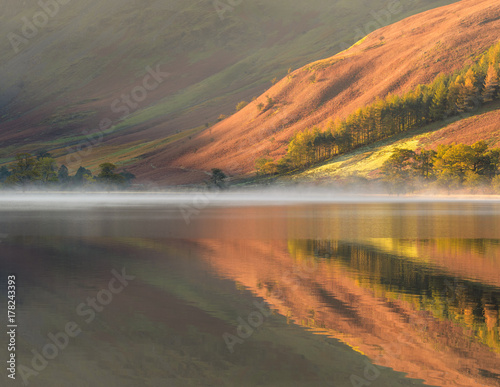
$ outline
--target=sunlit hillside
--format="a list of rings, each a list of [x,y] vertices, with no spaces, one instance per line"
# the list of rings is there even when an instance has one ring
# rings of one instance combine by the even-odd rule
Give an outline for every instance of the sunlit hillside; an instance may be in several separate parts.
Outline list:
[[[495,0],[465,0],[454,4],[428,11],[375,31],[350,49],[331,58],[315,62],[290,73],[249,105],[209,130],[191,138],[162,147],[150,154],[147,160],[138,163],[134,168],[137,173],[152,179],[159,178],[163,170],[151,168],[150,164],[168,166],[171,182],[199,181],[203,176],[199,170],[222,168],[234,176],[249,175],[255,172],[255,161],[263,156],[278,159],[285,154],[289,140],[296,133],[315,126],[325,130],[332,121],[341,119],[389,94],[401,95],[414,89],[420,84],[429,84],[440,74],[452,74],[472,63],[497,41],[500,31],[500,7]]]
[[[317,0],[305,3],[276,0],[269,2],[240,2],[236,5],[194,1],[179,2],[115,0],[103,2],[88,0],[66,4],[25,2],[2,0],[0,32],[4,38],[0,42],[0,163],[10,162],[18,151],[49,151],[74,170],[81,164],[92,169],[104,160],[134,167],[137,175],[158,181],[180,168],[170,169],[167,162],[150,158],[158,150],[169,154],[168,143],[188,140],[201,131],[211,138],[212,125],[220,115],[233,113],[238,102],[258,96],[288,72],[314,60],[328,57],[348,47],[371,31],[415,13],[454,2],[450,0],[427,0],[416,2],[402,2],[400,7],[389,8],[385,1],[336,1]],[[151,176],[145,165],[159,174]],[[197,164],[202,170],[211,166]]]

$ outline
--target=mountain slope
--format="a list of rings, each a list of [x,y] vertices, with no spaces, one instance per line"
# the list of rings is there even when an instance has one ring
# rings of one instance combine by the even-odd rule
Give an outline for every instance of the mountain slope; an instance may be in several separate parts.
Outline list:
[[[358,108],[364,106],[389,93],[404,93],[417,85],[430,82],[440,73],[450,73],[461,68],[498,40],[500,29],[500,6],[496,0],[465,0],[458,3],[425,12],[376,31],[351,48],[331,58],[312,63],[290,74],[242,110],[212,128],[191,139],[185,139],[152,152],[144,162],[138,162],[133,170],[143,177],[157,181],[165,170],[151,168],[151,165],[168,167],[170,182],[186,182],[201,180],[204,174],[196,170],[218,167],[226,170],[234,176],[253,172],[255,159],[265,155],[278,156],[284,154],[287,141],[294,132],[316,125],[324,128],[331,119],[343,118]],[[273,106],[262,111],[258,110],[258,104],[268,105],[268,98],[272,99]]]
[[[13,158],[12,149],[33,150],[47,149],[52,151],[61,145],[65,145],[57,154],[69,153],[81,143],[84,129],[90,132],[98,130],[102,119],[110,120],[101,142],[126,150],[138,141],[150,141],[166,138],[180,131],[213,122],[222,113],[233,111],[236,102],[257,95],[265,90],[273,77],[285,75],[287,68],[300,66],[316,58],[330,56],[352,41],[369,22],[376,27],[422,10],[453,2],[449,0],[406,1],[399,10],[377,23],[372,13],[386,11],[386,2],[382,0],[337,1],[317,0],[304,3],[281,0],[231,3],[217,10],[213,3],[196,0],[177,1],[149,0],[112,0],[104,2],[85,0],[69,5],[45,1],[43,7],[37,3],[2,0],[2,13],[0,17],[0,33],[7,38],[0,40],[0,140],[3,150],[0,155],[5,161]],[[138,89],[149,74],[148,68],[156,69],[164,75],[158,85],[143,96]],[[128,103],[124,102],[123,95],[137,98]]]

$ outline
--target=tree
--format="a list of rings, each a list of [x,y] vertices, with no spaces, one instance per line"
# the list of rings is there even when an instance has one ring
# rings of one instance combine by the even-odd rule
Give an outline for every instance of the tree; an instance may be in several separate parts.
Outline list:
[[[272,108],[274,106],[274,102],[275,103],[273,98],[269,96],[266,96],[266,101],[267,105],[266,106],[266,110]]]
[[[327,157],[329,158],[331,157],[334,150],[333,148],[336,146],[336,139],[333,135],[331,131],[328,131],[325,135],[324,141],[326,146],[328,155]]]
[[[463,144],[452,144],[450,145],[439,145],[437,150],[436,157],[434,164],[434,172],[437,178],[437,184],[449,191],[452,189],[458,189],[464,182],[466,177],[471,171],[475,173],[476,157],[477,154],[472,146]],[[472,175],[468,178],[472,179]]]
[[[316,134],[309,129],[307,129],[302,132],[297,132],[292,138],[289,144],[287,154],[294,168],[299,168],[304,166],[309,165],[313,162],[315,155],[314,141]]]
[[[448,86],[447,101],[447,115],[457,114],[458,109],[457,105],[461,102],[459,102],[461,89],[463,83],[463,79],[461,76],[457,76],[455,80]]]
[[[213,168],[211,171],[211,175],[210,179],[211,183],[220,188],[224,187],[223,182],[224,184],[224,181],[227,177],[222,170],[217,168]]]
[[[436,173],[437,179],[436,181],[437,185],[448,190],[449,193],[453,189],[458,189],[461,185],[462,180],[460,176],[448,169],[443,169]]]
[[[12,172],[10,176],[6,180],[6,184],[25,185],[34,181],[38,178],[38,171],[35,170],[36,160],[31,154],[27,153],[20,153],[16,155],[16,163],[11,167]]]
[[[388,183],[392,191],[399,193],[404,192],[408,189],[412,190],[413,179],[413,175],[412,171],[413,167],[413,161],[415,158],[415,152],[408,149],[396,149],[389,158],[382,166],[382,173],[384,177],[383,180]]]
[[[276,173],[276,166],[272,158],[261,157],[261,158],[256,159],[255,164],[257,175],[270,175]]]
[[[52,155],[48,152],[45,150],[41,150],[37,152],[36,155],[37,160],[41,159],[42,158],[52,158]]]
[[[474,71],[471,66],[467,72],[463,81],[463,82],[460,86],[457,102],[457,107],[459,112],[469,111],[475,107],[479,102],[479,91],[477,86],[478,82],[476,73]]]
[[[123,176],[125,185],[128,186],[130,186],[132,180],[133,180],[137,177],[132,173],[130,172],[125,169],[124,171],[119,174],[122,176]]]
[[[336,133],[337,143],[339,149],[339,153],[342,153],[347,151],[351,149],[353,145],[353,139],[351,134],[347,125],[343,122],[340,127],[339,131]]]
[[[117,167],[113,164],[108,162],[99,165],[100,170],[96,178],[97,181],[102,183],[116,185],[125,183],[125,178],[121,175],[114,172]]]
[[[499,78],[498,73],[493,64],[494,63],[490,63],[485,81],[483,96],[484,101],[487,102],[494,100],[498,97],[499,87]]]
[[[61,165],[61,166],[58,171],[57,175],[59,182],[63,184],[68,182],[69,180],[69,173],[68,169],[65,165]]]
[[[467,171],[464,178],[464,185],[467,187],[474,189],[484,186],[488,183],[488,180],[483,176],[473,171]]]
[[[90,170],[80,166],[76,173],[72,178],[72,182],[76,185],[83,185],[85,181],[86,182],[88,177],[92,177],[92,173]]]
[[[470,110],[474,108],[478,103],[478,91],[474,84],[474,80],[470,78],[466,78],[462,92],[463,106],[463,110]]]
[[[51,157],[43,156],[37,160],[35,166],[35,170],[37,174],[37,180],[41,181],[44,184],[57,182],[58,181],[56,169],[56,161]]]
[[[441,82],[436,90],[431,102],[430,111],[430,116],[432,120],[437,121],[443,119],[446,113],[447,92],[447,88],[444,82]]]
[[[0,166],[0,183],[6,182],[4,181],[12,174],[6,166],[2,166],[1,168]]]
[[[463,181],[465,174],[468,170],[474,170],[475,152],[471,146],[463,144],[454,144],[450,145],[442,145],[438,146],[437,154],[436,155],[435,168],[439,174],[443,174],[446,176],[457,176],[460,182]]]
[[[500,148],[496,148],[485,151],[484,157],[487,160],[483,164],[479,164],[479,173],[486,176],[491,179],[497,175],[499,169],[500,163]]]
[[[282,174],[287,172],[293,169],[292,163],[289,156],[287,155],[284,156],[284,157],[279,160],[278,161],[276,164],[276,169],[277,173]]]
[[[263,174],[268,175],[273,175],[276,173],[277,169],[277,167],[274,161],[273,160],[269,160],[263,165],[261,170]]]
[[[433,172],[434,160],[436,156],[436,152],[433,150],[421,150],[419,154],[415,154],[413,168],[416,171],[417,175],[425,180],[428,180],[434,176]]]

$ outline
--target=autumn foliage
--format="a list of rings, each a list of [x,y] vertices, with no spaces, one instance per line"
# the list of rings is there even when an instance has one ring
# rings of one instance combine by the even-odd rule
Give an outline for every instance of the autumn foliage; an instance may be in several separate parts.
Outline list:
[[[367,144],[410,130],[422,127],[430,123],[441,121],[446,118],[473,111],[483,104],[500,98],[499,86],[500,42],[494,45],[469,66],[465,66],[462,70],[448,75],[441,74],[430,84],[420,85],[404,95],[389,94],[385,99],[379,99],[372,104],[359,109],[340,122],[331,122],[327,129],[323,131],[318,128],[308,129],[297,133],[291,138],[286,155],[279,162],[266,163],[266,173],[283,172],[308,167],[337,155]],[[264,172],[257,166],[258,172]]]
[[[445,189],[449,191],[463,188],[476,189],[490,188],[497,192],[500,188],[500,148],[490,149],[485,141],[479,141],[472,145],[461,144],[439,145],[436,151],[432,150],[422,150],[418,152],[407,149],[397,149],[383,165],[382,170],[383,178],[393,192],[413,191],[416,187],[420,189],[430,187]]]

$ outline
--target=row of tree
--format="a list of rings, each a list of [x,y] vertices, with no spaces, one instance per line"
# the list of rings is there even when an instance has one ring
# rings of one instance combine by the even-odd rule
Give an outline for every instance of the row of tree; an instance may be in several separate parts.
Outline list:
[[[126,171],[119,173],[115,173],[116,167],[113,163],[104,163],[100,165],[98,173],[94,176],[90,170],[83,167],[79,168],[74,175],[70,176],[68,168],[64,165],[58,166],[55,159],[48,153],[42,152],[36,156],[26,153],[21,153],[16,155],[16,160],[10,167],[4,166],[0,167],[0,185],[6,188],[19,187],[23,188],[30,187],[51,187],[63,189],[69,189],[98,184],[107,188],[114,187],[127,187],[135,177],[132,173]]]
[[[394,135],[473,110],[483,104],[500,98],[500,42],[494,45],[471,65],[450,75],[440,75],[431,84],[418,86],[413,90],[401,96],[392,94],[383,99],[379,99],[370,105],[359,109],[342,121],[332,122],[325,131],[315,128],[296,133],[289,142],[287,154],[277,162],[271,159],[263,158],[257,160],[256,167],[258,173],[265,174],[281,173],[307,167],[353,149]]]
[[[417,185],[421,189],[426,187],[435,186],[449,191],[462,188],[490,188],[496,192],[500,192],[500,148],[494,148],[490,149],[484,140],[471,145],[459,144],[439,145],[436,150],[421,150],[417,152],[409,149],[396,149],[382,167],[383,180],[388,183],[393,192],[399,192],[413,191]]]

